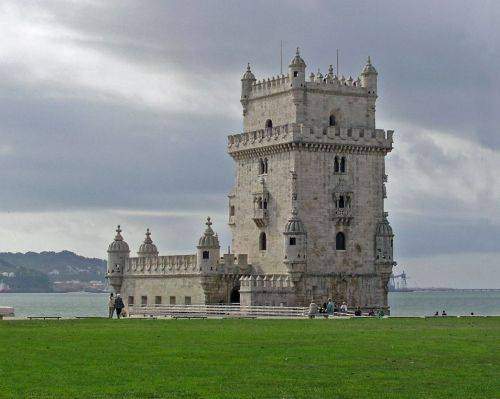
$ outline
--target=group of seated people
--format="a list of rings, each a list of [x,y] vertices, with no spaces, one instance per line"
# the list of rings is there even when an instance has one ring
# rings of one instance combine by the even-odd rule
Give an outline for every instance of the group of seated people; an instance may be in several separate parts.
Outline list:
[[[318,306],[318,313],[323,314],[326,316],[329,314],[332,315],[335,313],[348,314],[348,307],[346,302],[342,302],[341,307],[336,307],[334,303],[330,300],[322,305]],[[360,307],[356,307],[354,312],[354,316],[361,316],[363,315]],[[376,316],[374,309],[370,309],[367,315],[370,316]],[[384,312],[381,308],[377,315],[380,317],[384,316]]]

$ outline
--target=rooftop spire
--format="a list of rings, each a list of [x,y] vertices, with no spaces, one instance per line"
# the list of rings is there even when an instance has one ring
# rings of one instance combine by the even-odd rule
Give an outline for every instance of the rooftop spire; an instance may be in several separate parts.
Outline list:
[[[121,241],[123,240],[123,236],[122,238],[121,233],[122,231],[120,225],[118,225],[116,231],[117,235],[116,233],[115,240],[117,241]]]
[[[146,237],[144,241],[145,244],[151,244],[152,242],[150,229],[148,227],[145,236],[146,234]]]

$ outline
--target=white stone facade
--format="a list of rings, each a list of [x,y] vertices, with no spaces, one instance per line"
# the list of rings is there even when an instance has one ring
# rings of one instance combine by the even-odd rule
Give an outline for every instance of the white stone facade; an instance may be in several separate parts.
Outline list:
[[[376,129],[375,118],[378,74],[369,59],[358,80],[336,76],[331,65],[327,74],[312,74],[306,80],[306,65],[297,51],[286,75],[257,82],[249,67],[242,79],[243,133],[228,136],[228,152],[235,162],[235,183],[229,195],[229,224],[232,234],[232,251],[239,255],[227,254],[220,258],[218,238],[211,231],[210,222],[197,248],[197,255],[181,260],[174,257],[159,257],[148,240],[146,255],[143,250],[138,256],[145,259],[131,258],[113,250],[119,244],[111,243],[109,252],[110,280],[114,264],[119,265],[121,282],[113,285],[126,296],[169,296],[188,297],[192,303],[225,303],[238,299],[242,304],[267,305],[308,305],[311,300],[322,303],[329,298],[367,309],[387,308],[387,284],[393,265],[393,234],[384,211],[385,185],[385,156],[392,150],[393,132]]]

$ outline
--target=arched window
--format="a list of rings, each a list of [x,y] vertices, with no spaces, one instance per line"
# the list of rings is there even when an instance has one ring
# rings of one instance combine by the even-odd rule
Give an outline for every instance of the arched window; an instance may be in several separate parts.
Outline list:
[[[274,127],[273,126],[272,121],[271,119],[267,119],[265,123],[265,127],[266,129]]]
[[[263,162],[263,173],[267,174],[268,172],[268,161],[266,157]]]
[[[267,209],[268,205],[267,199],[265,198],[264,197],[263,204],[263,209]]]
[[[336,234],[336,250],[345,250],[346,248],[346,239],[344,233],[340,232]]]
[[[340,168],[339,164],[339,160],[337,156],[335,156],[334,161],[334,171],[335,173],[339,173]]]
[[[344,157],[341,158],[340,167],[340,171],[341,173],[345,173],[346,171],[346,158]]]
[[[262,231],[259,237],[259,249],[262,250],[266,250],[267,248],[267,240],[266,233]]]
[[[259,159],[259,174],[263,174],[265,170],[265,166],[264,161],[263,159]]]
[[[343,195],[341,195],[338,202],[338,208],[344,208],[345,206],[345,200]]]
[[[203,259],[209,259],[209,251],[203,251],[202,256]]]
[[[235,214],[235,207],[236,206],[232,205],[230,207],[230,213],[229,211],[230,216],[234,216]]]
[[[336,126],[336,119],[334,115],[330,115],[329,120],[329,126]]]
[[[289,245],[292,246],[296,245],[296,237],[290,237],[289,240]]]
[[[258,209],[263,209],[263,201],[261,197],[259,197],[258,200]]]

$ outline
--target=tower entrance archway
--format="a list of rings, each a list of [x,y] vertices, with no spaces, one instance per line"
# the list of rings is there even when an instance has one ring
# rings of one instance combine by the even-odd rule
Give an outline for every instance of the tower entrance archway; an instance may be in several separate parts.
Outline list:
[[[240,294],[239,287],[234,287],[231,292],[230,295],[230,303],[239,303],[240,301]]]

